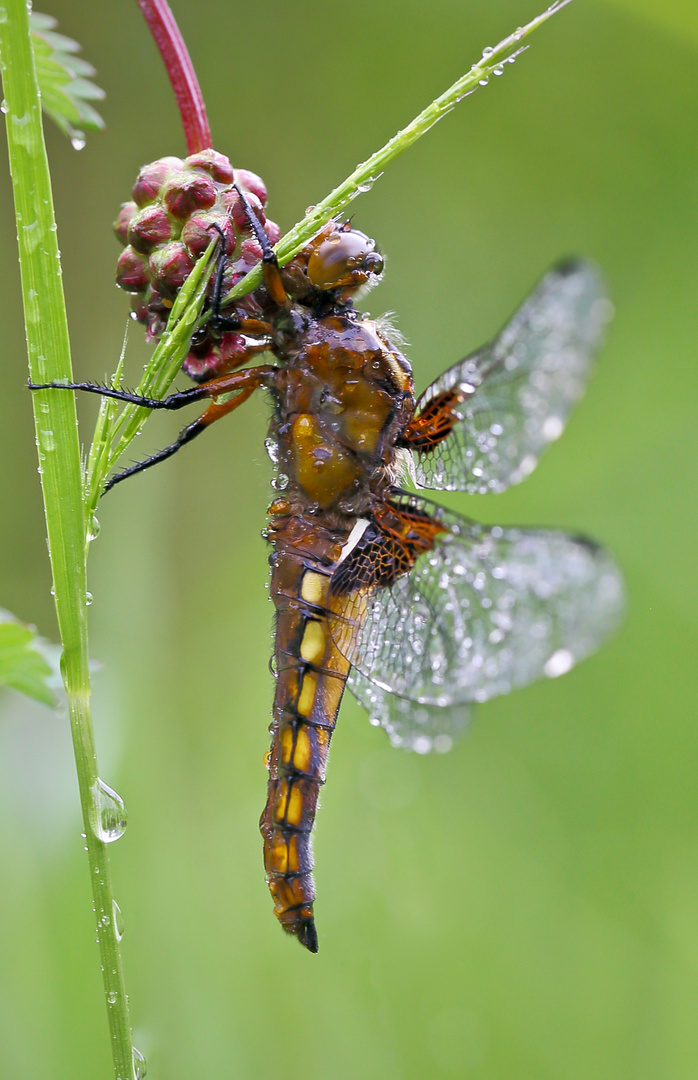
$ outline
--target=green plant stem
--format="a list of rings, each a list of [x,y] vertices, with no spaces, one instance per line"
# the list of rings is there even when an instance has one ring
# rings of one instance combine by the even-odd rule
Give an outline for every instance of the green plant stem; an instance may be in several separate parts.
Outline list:
[[[69,701],[70,718],[108,1011],[115,1076],[121,1080],[131,1080],[133,1073],[131,1034],[106,845],[95,834],[91,823],[92,793],[98,775],[91,715],[86,602],[85,516],[83,485],[74,396],[43,391],[33,395],[36,432],[59,629],[63,647],[62,670]],[[34,382],[71,379],[70,350],[49,172],[44,142],[26,0],[7,0],[0,12],[0,51],[4,94],[7,105],[7,133],[15,204],[30,375]]]
[[[164,395],[179,371],[186,356],[204,304],[208,283],[215,264],[212,258],[219,242],[214,238],[183,285],[174,303],[166,329],[146,367],[137,392],[144,396],[159,398]],[[116,402],[103,397],[88,461],[86,491],[86,514],[88,529],[92,530],[97,505],[103,491],[106,478],[135,437],[142,429],[152,410],[130,404],[117,416]],[[121,385],[126,340],[113,381],[113,386],[117,388]]]
[[[309,210],[305,217],[284,236],[275,247],[279,264],[283,266],[307,244],[329,220],[340,212],[359,194],[368,190],[390,162],[415,142],[458,104],[460,100],[476,90],[492,76],[502,74],[504,64],[512,62],[526,48],[521,42],[572,0],[559,0],[534,19],[505,38],[490,50],[485,50],[481,59],[440,96],[433,101],[410,123],[356,169],[324,199]],[[223,298],[225,304],[231,303],[255,289],[262,282],[262,270],[259,264]]]

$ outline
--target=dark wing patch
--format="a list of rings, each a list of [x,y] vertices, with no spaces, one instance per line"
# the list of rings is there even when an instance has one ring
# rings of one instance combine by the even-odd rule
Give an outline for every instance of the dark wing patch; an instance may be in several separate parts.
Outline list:
[[[374,527],[364,549],[360,542],[331,579],[328,598],[330,630],[337,646],[358,673],[379,689],[418,703],[443,707],[465,702],[483,701],[546,676],[561,675],[596,649],[618,623],[623,605],[622,578],[610,554],[588,541],[552,531],[481,526],[413,495],[397,496],[391,507],[433,522],[431,546],[410,554],[412,566],[389,582],[384,555],[395,541]],[[380,554],[378,571],[371,571],[369,549]]]
[[[610,309],[598,271],[592,264],[575,260],[550,271],[494,341],[446,371],[419,397],[416,413],[402,442],[414,452],[413,480],[421,487],[481,493],[499,492],[522,480],[532,471],[545,447],[562,433],[569,412],[583,392],[591,359],[599,344]]]

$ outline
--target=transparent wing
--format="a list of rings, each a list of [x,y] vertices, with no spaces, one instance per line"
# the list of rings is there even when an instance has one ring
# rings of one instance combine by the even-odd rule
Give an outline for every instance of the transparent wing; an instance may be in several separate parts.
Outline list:
[[[388,734],[393,746],[425,753],[435,750],[442,753],[449,751],[454,742],[466,729],[472,717],[471,708],[465,702],[443,707],[421,704],[383,690],[352,667],[348,680],[348,687],[358,702],[368,713],[372,724],[382,726]]]
[[[483,701],[529,683],[542,676],[557,677],[596,649],[617,624],[623,609],[623,580],[610,554],[589,541],[558,532],[481,526],[407,493],[390,504],[441,524],[442,530],[434,535],[430,549],[417,553],[406,573],[399,570],[389,582],[385,571],[371,579],[365,564],[381,566],[381,547],[389,552],[393,539],[373,532],[365,543],[360,542],[332,576],[328,601],[331,631],[338,648],[361,675],[380,689],[419,703],[444,706],[471,701]]]
[[[499,492],[525,478],[534,468],[543,449],[562,433],[569,411],[583,393],[590,361],[599,343],[612,306],[604,297],[603,285],[597,269],[587,262],[571,261],[550,271],[494,341],[449,369],[419,397],[413,426],[417,435],[421,421],[443,409],[441,434],[430,448],[427,440],[413,439],[414,479],[418,486],[478,493]]]

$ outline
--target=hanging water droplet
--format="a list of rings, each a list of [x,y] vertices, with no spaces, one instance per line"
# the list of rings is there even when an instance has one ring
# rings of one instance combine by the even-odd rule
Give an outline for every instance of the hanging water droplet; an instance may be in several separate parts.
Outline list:
[[[122,913],[117,902],[114,899],[112,903],[113,911],[113,915],[115,934],[116,939],[119,943],[122,939],[125,931]]]
[[[98,777],[91,789],[92,803],[90,809],[90,823],[95,834],[102,842],[109,843],[117,840],[122,836],[127,824],[127,815],[123,801],[119,795]],[[98,866],[95,872],[100,872]]]
[[[71,144],[73,148],[77,151],[81,150],[85,147],[86,143],[86,139],[83,132],[76,131],[71,138]]]
[[[97,538],[101,530],[101,526],[95,514],[92,514],[90,520],[87,531],[86,538],[88,542],[91,542]]]
[[[134,1080],[144,1080],[147,1073],[147,1064],[144,1057],[140,1051],[135,1046],[132,1048],[133,1058],[133,1062]]]
[[[279,449],[277,441],[269,436],[265,441],[265,447],[270,460],[275,464],[277,464],[279,459]]]
[[[9,111],[9,106],[8,102],[4,98],[0,104],[0,112],[6,115]]]
[[[107,995],[107,1000],[110,1005],[114,1005],[118,998],[118,993],[115,991],[110,991]]]
[[[93,596],[90,591],[86,592],[86,606],[90,606],[92,604],[93,600]]]

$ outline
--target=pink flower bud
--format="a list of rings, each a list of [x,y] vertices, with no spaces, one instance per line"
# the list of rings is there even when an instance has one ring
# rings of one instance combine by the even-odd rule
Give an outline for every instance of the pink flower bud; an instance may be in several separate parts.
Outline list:
[[[165,157],[146,165],[142,168],[132,190],[133,199],[139,207],[144,207],[158,198],[162,186],[174,170],[181,167],[182,163],[181,159],[173,157]]]
[[[235,169],[235,178],[238,185],[247,193],[252,193],[259,199],[261,204],[265,206],[267,199],[267,188],[262,179],[255,173],[245,169]]]
[[[242,241],[240,254],[245,263],[252,265],[263,257],[263,250],[256,238],[252,237]]]
[[[238,232],[250,232],[250,227],[243,203],[236,191],[232,190],[224,194],[223,203],[234,221]],[[266,219],[262,205],[258,197],[252,193],[246,194],[246,201],[263,227]]]
[[[243,336],[234,332],[225,332],[219,340],[208,337],[188,354],[183,365],[184,371],[195,381],[200,382],[213,378],[227,370],[245,358],[247,350],[247,344]]]
[[[122,204],[113,226],[116,235],[120,242],[125,246],[128,242],[128,229],[130,222],[137,210],[135,202],[126,202]]]
[[[232,165],[226,156],[209,148],[185,158],[185,167],[193,169],[198,168],[206,172],[216,181],[222,183],[232,183],[235,175]]]
[[[172,237],[172,228],[167,214],[160,204],[151,204],[140,211],[132,218],[128,232],[128,239],[132,247],[141,253],[148,254],[156,247],[169,241]]]
[[[198,257],[203,254],[212,240],[218,238],[218,233],[212,226],[217,225],[221,228],[225,236],[225,249],[228,256],[233,254],[236,244],[236,233],[232,222],[227,214],[211,212],[207,213],[194,214],[187,222],[182,230],[181,239],[193,256]]]
[[[265,231],[272,246],[276,244],[280,238],[281,234],[280,226],[274,222],[268,219],[267,220],[265,226]]]
[[[213,206],[216,201],[217,195],[216,187],[210,178],[199,174],[180,171],[170,178],[163,188],[162,196],[166,209],[175,217],[181,220],[185,220],[198,210],[206,210]]]
[[[184,282],[194,267],[194,260],[187,250],[184,244],[178,241],[172,241],[155,250],[150,257],[149,264],[154,286],[164,295],[174,295]]]
[[[128,245],[122,253],[117,263],[116,282],[122,288],[131,292],[143,292],[150,282],[150,276],[147,261]]]

